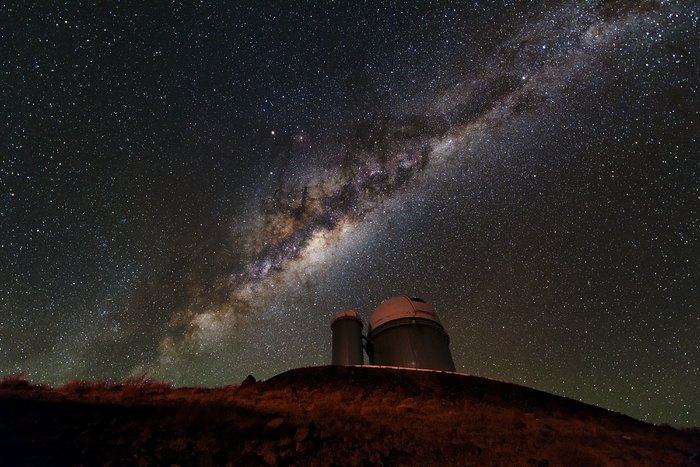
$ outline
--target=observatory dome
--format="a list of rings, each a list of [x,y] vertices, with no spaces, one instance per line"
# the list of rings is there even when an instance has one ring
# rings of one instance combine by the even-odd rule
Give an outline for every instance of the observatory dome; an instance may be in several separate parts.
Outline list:
[[[449,337],[436,315],[433,306],[418,298],[401,295],[382,302],[371,315],[368,336],[368,354],[371,364],[449,371],[456,371],[449,348]]]
[[[362,320],[357,312],[351,309],[346,309],[337,313],[334,318],[333,322],[337,321],[338,320],[347,318],[352,319],[354,319],[362,323]]]
[[[412,298],[406,295],[401,295],[386,300],[377,307],[370,318],[370,329],[376,329],[384,323],[398,319],[405,318],[421,318],[439,322],[434,310],[433,306],[418,298]]]

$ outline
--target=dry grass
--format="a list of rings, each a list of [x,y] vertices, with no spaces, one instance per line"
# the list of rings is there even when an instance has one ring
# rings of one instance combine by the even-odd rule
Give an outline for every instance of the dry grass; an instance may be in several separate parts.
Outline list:
[[[26,378],[24,373],[19,372],[12,374],[6,375],[0,378],[0,388],[10,388],[29,387],[30,385]]]
[[[330,465],[581,465],[695,465],[700,445],[699,429],[680,430],[651,425],[589,405],[518,386],[468,376],[389,369],[326,367],[294,370],[264,382],[220,388],[175,388],[142,375],[123,381],[74,381],[56,389],[29,391],[15,385],[14,395],[24,394],[21,406],[14,400],[0,406],[9,416],[0,423],[0,433],[9,433],[0,449],[13,454],[17,464],[47,463],[46,458],[21,457],[44,454],[52,460],[64,459],[66,463],[98,464],[125,459],[146,465],[190,464],[211,465]],[[43,440],[35,448],[21,450],[37,440]]]

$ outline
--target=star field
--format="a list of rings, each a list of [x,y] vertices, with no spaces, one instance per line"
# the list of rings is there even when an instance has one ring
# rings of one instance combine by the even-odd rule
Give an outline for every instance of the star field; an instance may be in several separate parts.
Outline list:
[[[0,139],[0,374],[23,371],[32,380],[56,384],[73,378],[116,378],[142,372],[183,385],[238,384],[248,373],[263,378],[293,368],[330,362],[330,320],[337,311],[350,307],[366,318],[381,300],[404,292],[433,303],[449,335],[457,371],[518,383],[591,403],[655,423],[700,426],[700,296],[698,292],[698,136],[700,128],[700,8],[691,1],[634,1],[459,3],[322,2],[291,6],[285,3],[89,4],[3,3],[0,91],[5,118]]]

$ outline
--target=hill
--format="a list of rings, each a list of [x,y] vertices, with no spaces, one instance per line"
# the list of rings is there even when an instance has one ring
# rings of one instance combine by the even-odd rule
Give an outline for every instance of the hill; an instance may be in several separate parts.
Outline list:
[[[247,380],[243,384],[218,388],[176,388],[141,377],[121,382],[72,382],[58,388],[33,386],[20,379],[7,378],[0,386],[0,456],[7,465],[333,465],[521,465],[525,466],[664,465],[700,466],[700,431],[650,425],[591,405],[516,385],[460,374],[390,368],[330,366],[294,369],[262,382]]]

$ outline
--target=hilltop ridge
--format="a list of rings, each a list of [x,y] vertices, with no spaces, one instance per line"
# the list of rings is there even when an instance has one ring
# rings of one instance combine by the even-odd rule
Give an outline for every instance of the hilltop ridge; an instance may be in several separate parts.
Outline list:
[[[214,388],[173,388],[168,385],[139,378],[125,384],[111,382],[75,382],[58,388],[38,387],[20,383],[0,385],[0,454],[11,465],[282,465],[563,465],[700,465],[700,431],[652,425],[584,403],[513,384],[454,373],[391,368],[326,366],[294,369],[264,381]]]

